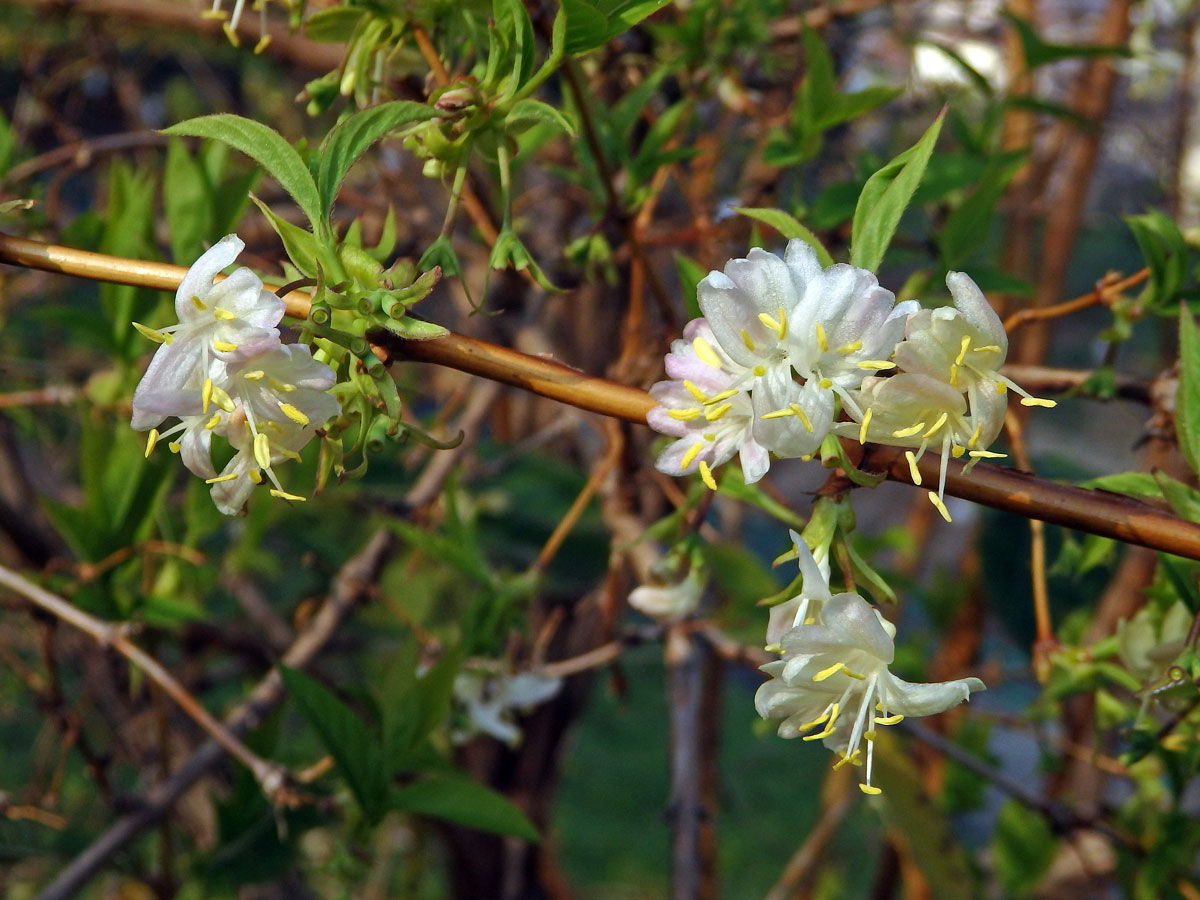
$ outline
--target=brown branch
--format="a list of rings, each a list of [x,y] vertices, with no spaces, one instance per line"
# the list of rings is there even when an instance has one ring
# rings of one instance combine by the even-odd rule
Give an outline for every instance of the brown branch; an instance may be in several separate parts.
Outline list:
[[[1096,305],[1108,305],[1116,297],[1129,288],[1138,285],[1150,276],[1151,270],[1147,267],[1123,279],[1113,280],[1107,278],[1098,283],[1093,290],[1073,299],[1052,306],[1021,309],[1006,318],[1003,323],[1004,331],[1009,332],[1026,323],[1063,317]]]
[[[1200,559],[1200,526],[1180,519],[1141,502],[1115,494],[1055,484],[1021,472],[979,463],[968,476],[961,475],[962,464],[950,461],[945,493],[1001,510],[1189,558]],[[451,333],[447,337],[426,341],[405,341],[388,338],[387,347],[397,356],[446,366],[505,383],[587,410],[640,424],[654,404],[647,392],[583,373],[560,363]],[[99,280],[174,291],[186,270],[178,266],[132,260],[55,246],[0,234],[0,261]],[[873,447],[870,454],[873,466],[894,481],[913,483],[901,449]],[[293,291],[283,297],[289,315],[306,318],[310,299],[303,291]],[[927,453],[919,465],[925,481],[937,482],[939,459]]]

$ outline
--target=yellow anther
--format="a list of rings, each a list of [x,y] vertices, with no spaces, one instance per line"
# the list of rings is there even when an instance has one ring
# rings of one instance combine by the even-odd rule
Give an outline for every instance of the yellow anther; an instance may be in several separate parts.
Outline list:
[[[837,673],[842,672],[852,678],[859,680],[864,680],[865,676],[850,671],[843,662],[838,662],[815,674],[812,678],[812,682],[822,682]]]
[[[710,421],[717,421],[729,412],[732,408],[732,404],[727,402],[718,406],[708,409],[705,413],[706,420]]]
[[[912,480],[914,485],[919,486],[922,484],[922,478],[917,464],[917,460],[914,453],[910,450],[905,452],[905,457],[908,463]]]
[[[869,407],[865,412],[859,430],[859,438],[860,444],[865,444],[869,426],[874,411]]]
[[[1006,458],[1007,454],[984,450],[974,450],[969,452],[969,455],[973,458],[984,458],[995,459]]]
[[[229,394],[222,388],[214,384],[210,390],[211,400],[214,402],[223,410],[230,413],[234,411],[235,405]]]
[[[860,762],[861,751],[857,750],[853,755],[847,755],[846,753],[839,751],[841,758],[831,767],[836,771],[847,765],[858,765]]]
[[[978,443],[982,430],[982,423],[977,423],[977,424],[971,436],[968,440],[967,445],[968,449],[975,449]]]
[[[794,411],[789,406],[789,408],[774,411],[764,414],[759,418],[766,419],[771,419],[787,417],[794,415]]]
[[[756,346],[749,334],[745,329],[741,329],[741,335],[743,342],[747,349],[753,352],[756,350]]]
[[[151,329],[137,322],[132,322],[133,327],[142,335],[152,341],[163,344],[170,344],[174,341],[172,334]]]
[[[265,371],[260,369],[241,373],[241,377],[245,380],[255,382],[262,380],[265,376]]]
[[[873,742],[876,737],[876,731],[873,730],[869,731],[865,731],[863,734],[863,738],[869,742]]]
[[[223,321],[231,321],[237,318],[236,314],[228,310],[219,307],[215,307],[212,313],[214,318]]]
[[[779,333],[780,340],[782,340],[786,337],[788,329],[788,321],[786,311],[783,306],[778,307],[780,328]]]
[[[763,377],[766,373],[766,368],[761,365],[756,365],[753,370],[753,374],[757,377]]]
[[[202,408],[202,412],[206,414],[208,413],[212,398],[214,386],[211,378],[206,378],[201,390]]]
[[[826,378],[821,378],[818,383],[819,387],[823,389],[828,390],[833,387],[833,383],[830,379]]]
[[[922,434],[922,438],[927,439],[933,436],[944,425],[948,418],[948,412],[943,412],[931,427],[927,431]]]
[[[863,783],[859,783],[859,788],[864,794],[872,796],[878,795],[882,793],[882,789],[878,787]]]
[[[817,322],[815,325],[815,330],[817,343],[822,353],[828,352],[829,348],[827,337],[823,326],[821,322]]]
[[[276,489],[271,489],[270,492],[271,496],[287,500],[301,502],[305,502],[307,498]]]
[[[953,458],[957,459],[961,457],[965,451],[965,447],[956,444],[952,444],[951,449],[951,454]]]
[[[1022,406],[1031,407],[1036,407],[1053,408],[1057,406],[1057,401],[1042,398],[1030,397],[1025,397],[1020,401]]]
[[[203,311],[207,309],[207,304],[202,301],[198,296],[193,295],[190,300],[197,310]]]
[[[703,433],[702,438],[706,441],[711,443],[715,442],[716,438],[715,434],[711,433]]]
[[[973,351],[977,353],[992,352],[1001,352],[1001,348],[997,345],[986,345],[988,346],[975,347]]]
[[[148,458],[151,454],[155,447],[160,435],[157,429],[151,428],[148,434],[145,450],[145,457]]]
[[[215,484],[235,480],[239,477],[239,473],[228,473],[230,474],[221,475],[206,479],[205,480],[205,484]]]
[[[870,371],[882,371],[894,368],[896,364],[894,362],[883,360],[864,360],[857,364],[858,368]]]
[[[930,501],[942,516],[947,523],[952,522],[952,519],[944,502],[935,492],[929,492],[927,495]]]
[[[170,451],[174,454],[180,453],[181,447],[181,443],[173,441],[168,443],[168,447]]]
[[[280,410],[292,421],[302,426],[306,426],[311,423],[309,417],[296,407],[289,403],[279,403]]]
[[[278,392],[285,393],[289,393],[293,392],[297,389],[295,385],[290,383],[284,382],[272,376],[268,376],[268,382],[272,388]]]
[[[271,43],[271,34],[263,34],[253,49],[253,53],[257,55],[261,54]]]
[[[697,402],[704,403],[707,399],[707,395],[698,387],[692,382],[688,380],[684,380],[683,385],[685,388]]]
[[[996,381],[994,385],[997,395],[1004,395],[1007,391],[1008,387],[1006,382],[1002,381]]]
[[[896,438],[905,438],[913,436],[920,432],[926,427],[926,423],[923,421],[906,428],[896,430],[892,432],[892,436]]]
[[[262,483],[262,475],[259,469],[253,468],[247,474],[251,482],[257,485]]]
[[[693,348],[698,358],[703,362],[713,368],[721,368],[722,364],[719,357],[708,342],[702,337],[697,336],[693,341]]]
[[[874,719],[875,724],[888,726],[897,724],[905,719],[904,715],[900,714],[895,714],[885,717],[876,716]]]
[[[818,733],[807,735],[802,737],[802,741],[814,741],[823,739],[833,734],[835,729],[827,726],[825,729]]]
[[[970,346],[971,340],[970,336],[964,335],[961,340],[960,346],[960,350],[955,360],[955,365],[961,366],[964,363],[966,355]]]
[[[803,723],[796,727],[800,730],[807,730],[823,724],[830,718],[832,706],[818,717],[808,722]]]
[[[214,430],[220,422],[221,418],[219,414],[214,414],[205,424],[205,430]]]
[[[717,484],[714,478],[710,467],[707,462],[702,460],[699,464],[699,473],[702,480],[709,489],[715,491],[717,490]]]
[[[790,411],[799,419],[808,433],[814,433],[814,428],[811,421],[802,407],[799,403],[791,403],[789,406]]]
[[[232,352],[238,350],[238,345],[227,341],[213,340],[213,348],[219,352]]]
[[[682,409],[676,409],[668,410],[668,416],[679,421],[689,421],[696,418],[701,414],[701,410],[697,407]]]
[[[270,444],[269,439],[266,434],[260,432],[255,435],[253,446],[254,457],[259,466],[264,469],[270,468],[271,464]]]
[[[709,397],[703,402],[709,405],[719,403],[732,397],[739,393],[739,390],[735,388],[731,388]]]
[[[842,355],[848,355],[856,352],[862,349],[863,343],[860,339],[855,341],[845,344],[838,348],[837,352]]]
[[[952,364],[950,367],[950,373],[949,382],[950,386],[957,388],[959,386],[958,379],[959,366]]]
[[[277,447],[275,451],[286,458],[297,462],[302,460],[301,455],[296,451],[281,449]]]

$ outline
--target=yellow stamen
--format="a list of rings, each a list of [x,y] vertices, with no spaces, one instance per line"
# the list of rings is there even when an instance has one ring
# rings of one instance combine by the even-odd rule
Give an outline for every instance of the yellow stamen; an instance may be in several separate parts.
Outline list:
[[[1001,348],[997,345],[988,345],[974,348],[974,352],[978,353],[991,352],[1001,352]]]
[[[968,454],[973,458],[994,458],[992,459],[1006,458],[1007,454],[984,450],[973,450]]]
[[[211,403],[214,386],[211,378],[206,378],[201,390],[202,408],[202,412],[207,414]]]
[[[1022,406],[1031,407],[1036,407],[1053,408],[1057,406],[1057,401],[1042,398],[1030,397],[1025,397],[1020,401]]]
[[[668,411],[668,416],[679,421],[688,421],[696,418],[701,414],[701,410],[697,407],[683,409],[673,409]]]
[[[163,344],[171,344],[174,338],[172,334],[151,329],[137,322],[132,322],[133,327],[142,335],[152,341]]]
[[[191,298],[191,301],[197,310],[203,311],[207,309],[207,305],[197,296],[193,295]]]
[[[877,716],[873,719],[876,724],[888,726],[897,724],[905,719],[904,715],[900,714],[895,714],[885,717],[881,717]]]
[[[305,502],[307,498],[289,493],[285,491],[275,489],[271,489],[270,493],[271,496],[287,500],[301,502]]]
[[[812,682],[821,682],[841,671],[849,677],[859,680],[864,680],[866,676],[850,671],[843,662],[838,662],[815,674],[812,678]]]
[[[228,310],[219,307],[215,307],[212,314],[215,319],[226,321],[231,321],[237,318],[236,314]]]
[[[842,355],[848,355],[861,350],[863,344],[861,340],[857,340],[846,344],[838,348],[837,352]]]
[[[950,376],[949,380],[950,386],[957,388],[959,386],[958,381],[959,366],[952,364],[950,367]]]
[[[707,462],[702,460],[699,464],[699,473],[702,480],[709,489],[715,491],[717,490],[717,485],[710,468]]]
[[[790,411],[799,418],[802,424],[808,433],[814,433],[814,428],[809,418],[800,404],[796,403],[789,404]]]
[[[270,445],[269,440],[266,434],[260,432],[255,435],[253,446],[254,457],[259,466],[264,469],[269,469],[271,464],[270,455]]]
[[[766,368],[761,365],[756,365],[753,370],[753,374],[757,377],[763,377],[766,373]]]
[[[221,417],[220,417],[219,413],[213,415],[205,424],[205,430],[214,430],[220,422]]]
[[[283,393],[289,393],[293,392],[298,388],[293,384],[287,383],[268,375],[268,382],[274,390]]]
[[[732,404],[727,402],[719,406],[708,409],[705,413],[706,420],[710,421],[717,421],[729,412],[732,408]]]
[[[874,786],[863,783],[859,783],[859,788],[864,794],[872,796],[878,795],[882,793],[882,789]]]
[[[693,348],[698,358],[703,362],[713,368],[721,368],[722,363],[719,357],[708,342],[702,337],[697,336],[693,341]]]
[[[145,457],[149,458],[159,438],[159,433],[157,429],[153,428],[149,430],[145,451]]]
[[[1007,391],[1007,384],[1003,381],[998,381],[994,383],[995,389],[998,395],[1004,395]]]
[[[857,749],[853,755],[848,755],[840,750],[841,759],[832,767],[834,771],[838,770],[848,764],[857,765],[860,763],[861,751]]]
[[[732,388],[713,395],[703,402],[707,405],[718,403],[728,399],[739,393],[739,389]]]
[[[222,388],[214,384],[210,392],[211,398],[218,406],[225,411],[230,413],[234,411],[235,405],[229,394]]]
[[[289,403],[280,403],[279,408],[288,418],[299,425],[306,426],[311,423],[309,417],[296,407]]]
[[[864,413],[859,432],[859,438],[860,444],[865,444],[869,425],[874,411],[869,407]]]
[[[206,479],[205,480],[205,484],[215,484],[235,480],[239,477],[239,473],[228,473],[230,474],[221,475]]]
[[[815,325],[815,330],[818,346],[822,353],[828,352],[829,347],[825,331],[821,322],[817,322]]]
[[[743,342],[747,349],[753,352],[757,349],[748,332],[744,329],[741,330],[741,335]]]
[[[785,408],[787,409],[776,410],[761,416],[762,419],[771,419],[787,417],[795,414],[791,408]]]
[[[827,390],[832,388],[833,383],[830,379],[826,378],[821,378],[818,383],[821,388]]]
[[[948,418],[948,413],[944,411],[935,422],[926,432],[922,434],[922,438],[927,439],[931,437],[944,425]]]
[[[961,340],[960,350],[955,360],[955,365],[961,366],[964,363],[966,355],[970,346],[971,340],[970,336],[964,335]]]
[[[905,452],[905,457],[908,463],[910,470],[910,474],[914,485],[919,486],[922,484],[922,478],[917,464],[917,460],[914,453],[910,450]]]
[[[798,730],[807,730],[823,724],[829,719],[833,708],[837,705],[835,703],[833,706],[815,719],[799,725]]]
[[[967,443],[967,447],[970,449],[975,449],[981,435],[982,423],[978,423]]]
[[[707,395],[698,387],[692,382],[688,380],[684,380],[683,385],[685,388],[697,402],[704,403],[707,399]]]
[[[955,444],[951,445],[951,454],[953,458],[957,459],[961,457],[965,451],[965,447]]]
[[[892,436],[896,438],[907,438],[915,435],[925,428],[926,422],[922,421],[910,427],[893,431]]]
[[[894,368],[896,364],[894,362],[882,360],[864,360],[857,364],[858,368],[870,371],[882,371]]]
[[[214,349],[219,352],[232,352],[238,350],[238,345],[230,342],[215,340],[214,339],[213,344]]]
[[[168,447],[171,452],[175,454],[179,453],[181,449],[181,443],[172,441],[168,443]]]
[[[255,382],[262,380],[265,376],[265,371],[260,369],[241,373],[241,377],[245,380]]]
[[[952,522],[949,512],[942,499],[935,492],[929,492],[927,495],[930,501],[942,516],[947,523]]]
[[[778,307],[780,328],[779,335],[780,340],[782,340],[786,337],[788,329],[788,321],[786,312],[783,306]]]
[[[255,468],[248,471],[248,476],[252,483],[259,484],[262,482],[262,475],[259,469]]]

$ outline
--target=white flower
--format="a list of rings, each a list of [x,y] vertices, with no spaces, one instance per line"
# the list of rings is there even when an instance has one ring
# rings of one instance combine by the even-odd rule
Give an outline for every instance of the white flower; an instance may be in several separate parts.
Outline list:
[[[561,686],[563,680],[532,673],[511,674],[491,672],[480,668],[470,667],[462,670],[454,680],[453,697],[463,708],[467,720],[465,726],[452,730],[451,739],[456,743],[465,743],[478,734],[486,733],[511,746],[520,742],[521,733],[515,722],[515,711],[525,711],[544,702],[554,696]]]
[[[1194,616],[1180,599],[1164,612],[1160,612],[1151,605],[1144,606],[1129,620],[1121,620],[1117,627],[1118,655],[1128,671],[1144,683],[1149,683],[1159,679],[1184,650]]]
[[[706,319],[696,319],[686,325],[683,339],[674,341],[666,360],[666,371],[671,380],[657,383],[649,390],[658,405],[647,414],[647,423],[659,432],[679,438],[659,453],[655,466],[665,474],[680,475],[698,471],[707,486],[716,490],[712,469],[739,453],[745,482],[757,482],[768,470],[770,463],[768,452],[753,436],[754,418],[750,396],[740,385],[745,381],[739,366],[720,354],[713,344],[713,334]]]
[[[1003,426],[1006,397],[993,391],[980,391],[976,397],[976,405],[969,411],[964,393],[946,383],[921,374],[903,372],[888,378],[872,377],[864,380],[861,390],[852,395],[862,412],[857,423],[842,423],[834,427],[837,433],[880,444],[916,448],[905,452],[914,484],[923,483],[916,464],[930,445],[937,448],[941,458],[938,491],[929,493],[930,499],[945,519],[951,521],[943,499],[948,460],[968,454],[970,466],[983,458],[998,458],[1004,455],[986,450]]]
[[[906,327],[906,339],[895,347],[895,363],[904,371],[923,375],[943,382],[967,394],[972,411],[980,403],[987,403],[989,393],[1003,396],[1010,387],[1022,396],[1022,405],[1055,407],[1055,401],[1032,397],[1012,381],[998,372],[1007,356],[1008,339],[1000,320],[982,292],[969,276],[960,272],[950,272],[945,280],[955,302],[955,306],[921,310],[910,317]]]
[[[793,628],[800,625],[819,622],[824,604],[831,599],[829,580],[829,559],[827,546],[820,562],[814,556],[802,536],[793,530],[789,530],[798,558],[799,568],[803,578],[800,594],[770,608],[765,649],[774,652],[780,652],[780,643],[784,635]]]
[[[642,585],[634,589],[629,595],[628,602],[632,607],[645,615],[664,622],[674,622],[684,619],[696,611],[707,583],[702,566],[693,564],[686,577],[676,584],[654,585]]]
[[[891,674],[888,668],[894,657],[894,627],[858,594],[843,592],[823,602],[822,624],[800,625],[787,631],[781,642],[784,658],[761,667],[772,678],[758,689],[755,699],[757,711],[765,718],[782,718],[777,733],[791,739],[808,731],[803,740],[820,740],[842,757],[836,766],[861,763],[861,743],[866,738],[865,781],[859,785],[863,793],[876,794],[881,790],[872,785],[873,741],[876,726],[896,724],[906,716],[923,716],[941,712],[967,699],[971,692],[986,689],[977,677],[932,684],[911,684]]]
[[[207,381],[220,382],[226,365],[279,345],[278,324],[284,312],[284,302],[274,294],[263,289],[261,279],[247,268],[240,268],[216,285],[213,278],[236,258],[245,245],[236,235],[228,235],[202,255],[183,277],[174,300],[179,323],[156,331],[134,322],[140,333],[161,343],[134,394],[132,426],[136,431],[152,428],[169,415],[183,415],[182,410],[189,408],[195,392],[201,390]]]

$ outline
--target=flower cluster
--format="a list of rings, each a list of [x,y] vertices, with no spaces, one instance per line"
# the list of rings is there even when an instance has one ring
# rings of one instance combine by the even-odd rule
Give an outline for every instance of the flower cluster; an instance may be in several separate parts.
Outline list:
[[[337,400],[328,393],[336,378],[329,367],[313,359],[307,345],[282,345],[277,326],[284,312],[283,300],[266,290],[254,272],[242,267],[217,284],[214,277],[234,260],[245,245],[236,235],[228,235],[207,251],[188,271],[177,290],[175,305],[179,323],[156,331],[134,322],[140,333],[160,344],[133,397],[132,428],[149,431],[147,456],[161,438],[175,438],[168,443],[192,472],[212,485],[212,498],[223,514],[237,514],[265,473],[274,495],[292,500],[305,499],[284,491],[273,468],[285,459],[294,459],[323,423],[341,411]],[[218,474],[210,457],[213,434],[226,438],[236,452]],[[166,417],[177,417],[180,422],[162,433],[157,429]]]
[[[967,455],[969,467],[982,458],[1002,456],[986,449],[1002,428],[1009,388],[1021,394],[1025,405],[1053,406],[1055,402],[1031,397],[998,371],[1007,354],[1007,338],[998,318],[975,283],[964,273],[950,273],[946,278],[955,306],[923,310],[914,300],[898,303],[869,271],[843,264],[822,268],[813,249],[799,239],[789,242],[783,258],[756,248],[700,281],[697,294],[704,317],[690,322],[665,359],[668,378],[650,389],[657,406],[646,416],[651,427],[675,438],[658,456],[656,467],[671,475],[698,473],[708,487],[717,487],[711,470],[738,454],[746,483],[758,481],[770,467],[770,456],[810,458],[829,433],[905,448],[915,483],[922,483],[916,464],[930,446],[940,451],[942,466],[938,489],[929,498],[948,521],[943,497],[947,459]]]
[[[513,674],[503,664],[496,666],[468,664],[456,676],[453,687],[453,698],[462,713],[462,720],[451,732],[451,740],[457,744],[463,744],[480,734],[487,734],[514,748],[520,741],[522,732],[516,723],[516,713],[527,711],[551,699],[561,689],[562,679],[530,672]]]
[[[771,678],[758,689],[754,702],[761,717],[782,719],[777,732],[786,739],[802,736],[805,741],[821,740],[841,757],[834,767],[865,762],[865,777],[859,788],[866,794],[878,794],[881,790],[872,784],[875,727],[896,724],[905,717],[937,714],[969,698],[971,692],[986,689],[977,677],[932,684],[911,684],[891,674],[888,667],[893,662],[895,627],[857,593],[831,594],[826,570],[817,563],[803,539],[792,531],[803,578],[801,594],[772,609],[767,648],[783,657],[761,667]],[[867,741],[864,757],[861,742]]]

